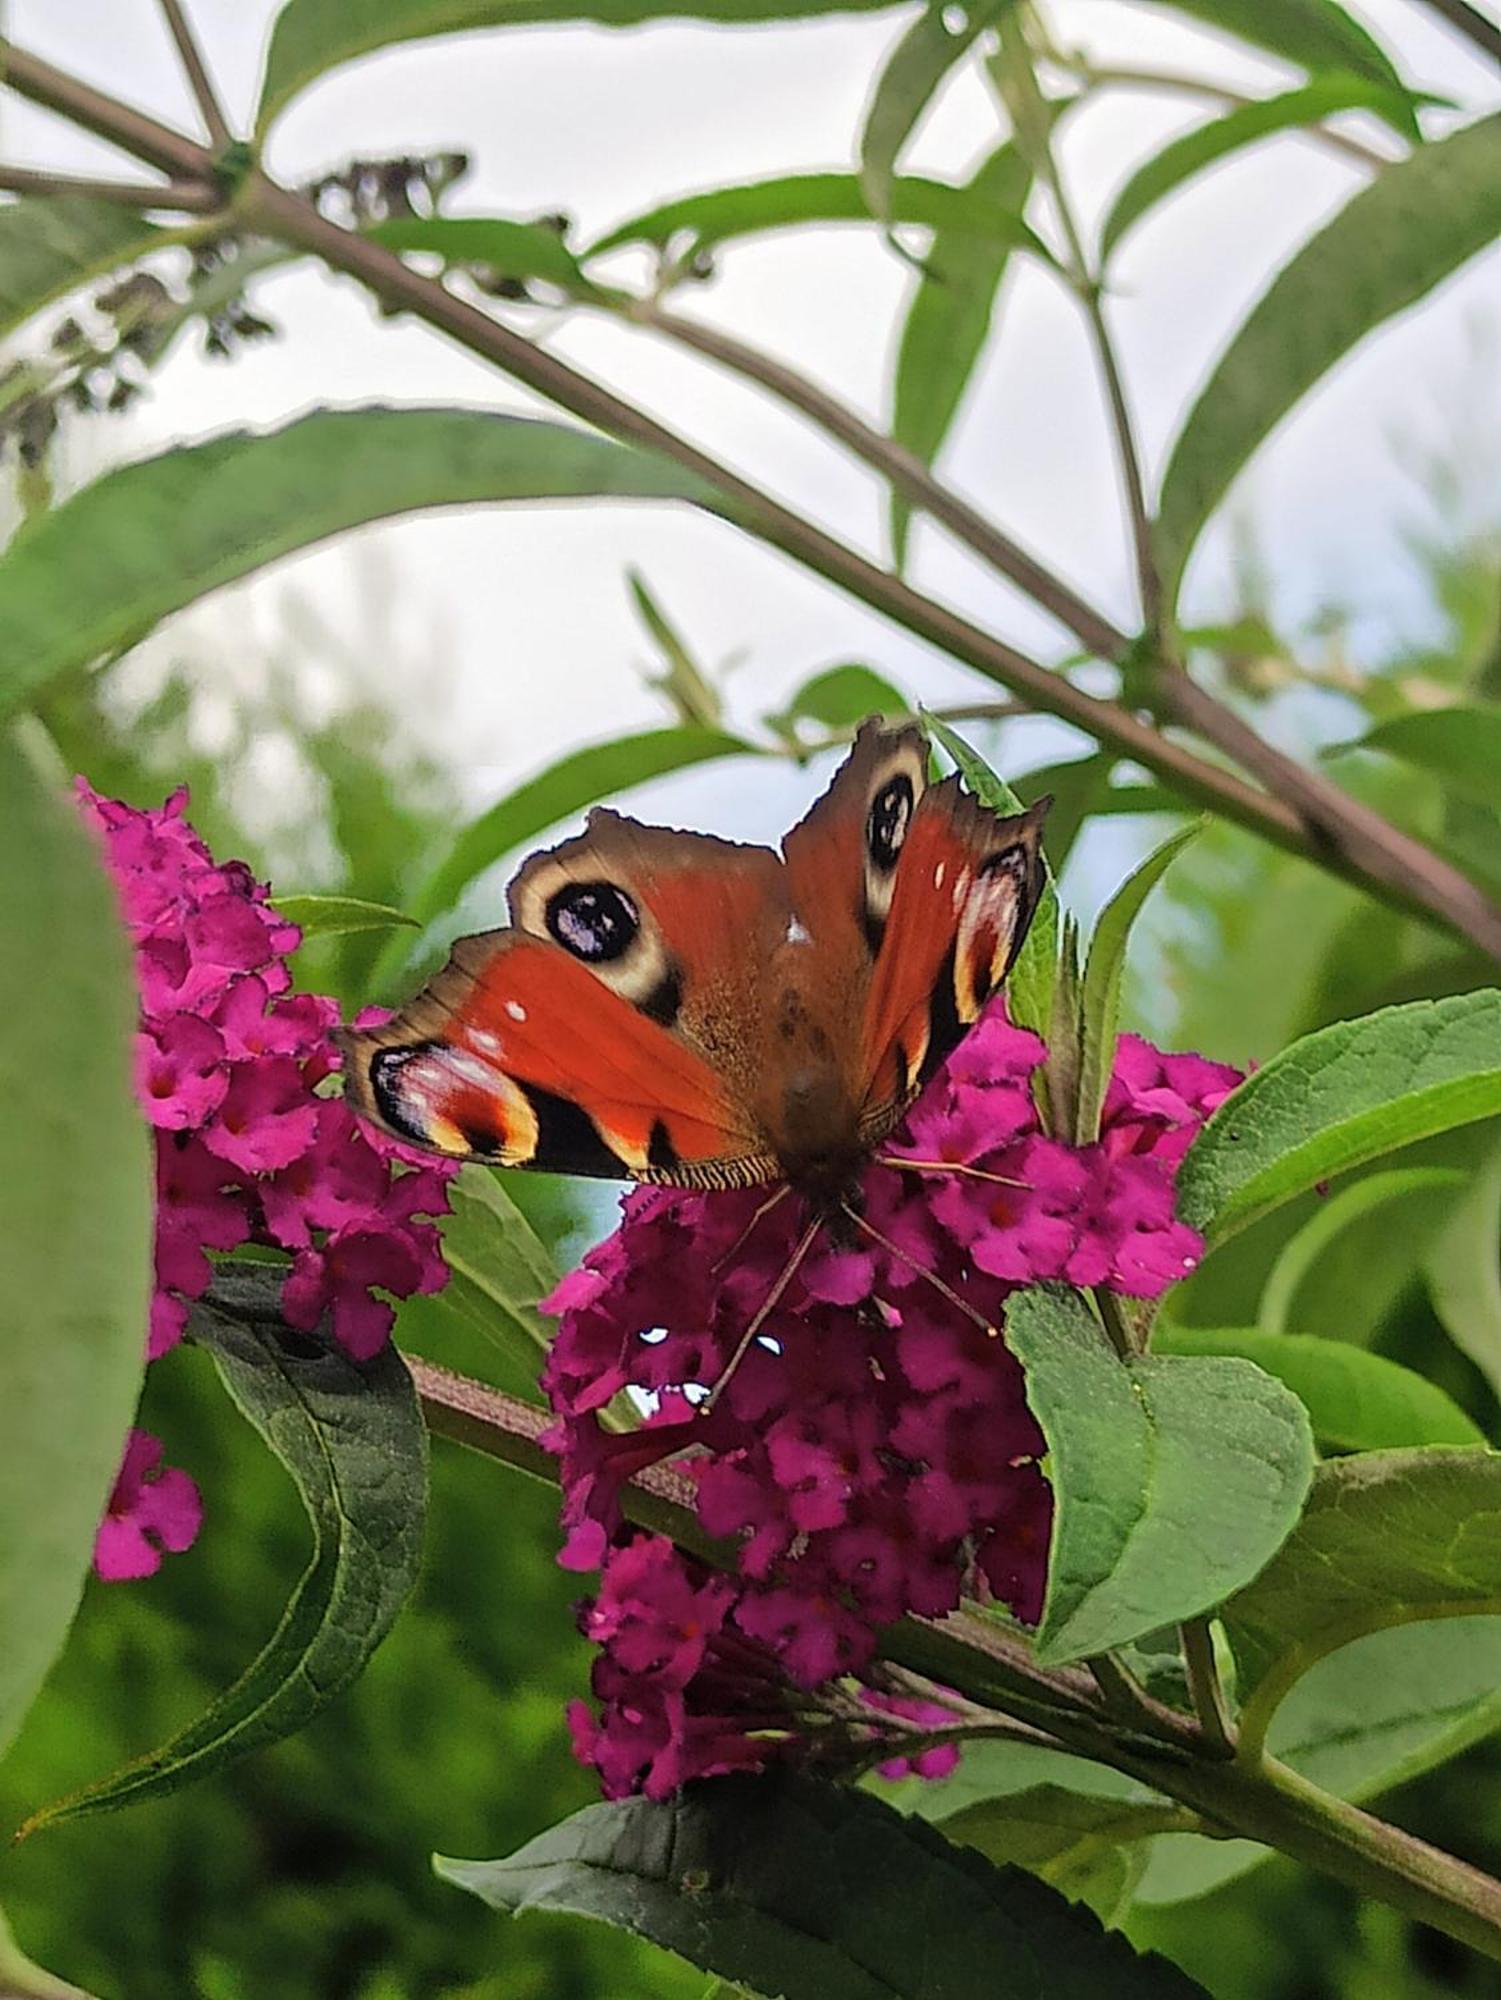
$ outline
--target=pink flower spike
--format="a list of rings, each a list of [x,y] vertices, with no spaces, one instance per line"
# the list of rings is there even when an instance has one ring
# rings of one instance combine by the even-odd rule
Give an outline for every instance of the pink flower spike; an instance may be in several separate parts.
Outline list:
[[[157,1438],[135,1427],[130,1434],[103,1521],[97,1532],[94,1555],[94,1570],[104,1581],[125,1581],[153,1575],[160,1567],[164,1553],[180,1553],[192,1545],[201,1526],[202,1508],[198,1487],[188,1474],[177,1468],[161,1468],[163,1446]]]
[[[199,1127],[223,1102],[229,1083],[224,1042],[216,1028],[191,1014],[174,1014],[136,1035],[135,1089],[137,1100],[151,1124],[166,1131]]]
[[[295,1062],[289,1057],[276,1057],[236,1066],[226,1097],[214,1121],[203,1130],[203,1142],[210,1150],[244,1172],[265,1172],[287,1167],[312,1144],[318,1127],[319,1101],[309,1096]]]

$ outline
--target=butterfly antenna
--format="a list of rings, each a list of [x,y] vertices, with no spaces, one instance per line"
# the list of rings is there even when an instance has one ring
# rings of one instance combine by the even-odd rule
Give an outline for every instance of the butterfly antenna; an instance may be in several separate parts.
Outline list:
[[[1022,1180],[979,1169],[965,1163],[936,1160],[924,1160],[892,1155],[876,1155],[873,1163],[900,1170],[962,1176],[993,1184],[1027,1189],[1031,1184]]]
[[[822,1218],[815,1218],[807,1227],[761,1305],[748,1324],[727,1364],[697,1409],[696,1414],[702,1417],[710,1415],[760,1330],[785,1293],[790,1282],[811,1248],[823,1224]]]
[[[727,1263],[733,1259],[744,1246],[761,1220],[776,1208],[791,1191],[790,1184],[783,1182],[771,1195],[761,1202],[732,1244],[710,1267],[712,1273],[716,1273]]]
[[[846,1202],[842,1205],[844,1213],[860,1231],[923,1279],[977,1326],[989,1338],[999,1338],[999,1329],[959,1295],[935,1272],[914,1258]]]

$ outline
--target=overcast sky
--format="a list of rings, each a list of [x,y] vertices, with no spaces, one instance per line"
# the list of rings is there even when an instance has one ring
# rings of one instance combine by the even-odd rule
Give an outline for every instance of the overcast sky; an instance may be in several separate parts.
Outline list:
[[[399,580],[395,628],[367,644],[370,684],[392,695],[435,656],[445,663],[405,704],[479,805],[565,747],[663,718],[635,669],[647,653],[623,580],[637,565],[705,659],[744,656],[730,689],[737,720],[750,723],[816,666],[864,658],[927,700],[985,694],[971,677],[775,555],[686,510],[588,506],[433,516],[365,531],[222,594],[169,629],[165,644],[229,660],[278,629],[284,592],[294,583],[340,628],[367,639],[356,603],[375,549]],[[305,93],[275,127],[269,165],[292,180],[363,154],[466,147],[475,161],[451,208],[520,215],[562,208],[577,219],[578,240],[675,193],[776,171],[849,166],[871,80],[907,15],[884,14],[773,28],[522,29],[412,44],[345,67]],[[1335,596],[1361,607],[1360,641],[1376,653],[1419,614],[1397,539],[1417,500],[1389,449],[1392,431],[1435,442],[1464,426],[1478,320],[1501,321],[1501,264],[1493,251],[1361,348],[1278,436],[1240,489],[1291,617]],[[1033,268],[1008,279],[1000,327],[942,471],[1123,622],[1133,609],[1112,461],[1081,325],[1058,287]],[[1188,396],[1271,268],[1361,184],[1358,168],[1295,136],[1228,163],[1129,238],[1111,307],[1150,467],[1160,467]],[[133,456],[228,425],[269,424],[320,403],[455,401],[514,410],[534,408],[523,394],[414,324],[380,322],[354,286],[298,271],[267,285],[263,300],[286,337],[216,365],[186,344],[109,446]],[[879,423],[909,272],[867,232],[846,229],[759,240],[725,253],[719,278],[683,304],[806,369]],[[866,548],[880,551],[885,507],[876,481],[806,427],[679,352],[580,316],[551,326],[553,345]],[[152,0],[8,0],[15,40],[185,125],[192,113]],[[1199,71],[1247,88],[1275,87],[1286,75],[1152,6],[1077,0],[1052,9],[1062,33],[1120,61]],[[1205,115],[1180,99],[1132,94],[1070,126],[1064,157],[1086,215],[1098,214],[1143,154]],[[1499,80],[1415,0],[1354,0],[1413,80],[1475,109],[1501,102]],[[1067,648],[1042,618],[936,533],[915,540],[917,580],[1025,646],[1054,658]],[[734,832],[775,833],[821,780],[791,771],[757,776],[753,790],[700,775],[658,793],[658,809]],[[272,0],[188,0],[234,115],[249,117]],[[906,165],[960,180],[996,141],[992,110],[977,78],[960,78],[925,124]],[[7,99],[4,151],[10,158],[98,172],[122,163],[38,113]],[[1190,607],[1208,616],[1224,607],[1226,540],[1211,536],[1192,577]]]

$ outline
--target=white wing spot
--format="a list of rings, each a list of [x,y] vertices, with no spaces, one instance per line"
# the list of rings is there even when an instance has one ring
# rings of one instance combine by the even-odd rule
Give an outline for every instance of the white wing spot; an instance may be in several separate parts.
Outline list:
[[[510,1018],[519,1023],[524,1023],[528,1018],[526,1008],[518,1001],[512,999],[505,1003],[506,1011]]]
[[[946,870],[946,863],[940,862],[936,867],[933,879],[933,885],[935,889],[941,889],[945,878]]]
[[[483,1029],[475,1029],[471,1035],[475,1046],[487,1055],[500,1055],[502,1046],[500,1038],[491,1031]]]
[[[447,1054],[447,1067],[454,1076],[482,1090],[492,1090],[495,1085],[495,1072],[489,1065],[464,1051],[454,1050]]]
[[[811,935],[798,918],[794,915],[789,921],[785,934],[785,942],[792,944],[799,944],[811,942]]]

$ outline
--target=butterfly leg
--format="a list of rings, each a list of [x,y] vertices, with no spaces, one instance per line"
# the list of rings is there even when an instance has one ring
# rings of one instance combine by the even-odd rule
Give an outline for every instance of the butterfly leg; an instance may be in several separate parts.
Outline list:
[[[746,1224],[729,1248],[710,1267],[712,1273],[716,1273],[726,1264],[733,1260],[744,1246],[762,1219],[776,1208],[791,1191],[790,1185],[785,1182],[759,1204]]]
[[[703,1400],[697,1406],[696,1414],[701,1417],[709,1416],[760,1330],[783,1296],[794,1275],[806,1257],[823,1225],[821,1218],[815,1218],[807,1227],[761,1305],[748,1324],[727,1364]]]
[[[846,1204],[844,1210],[860,1232],[864,1234],[922,1278],[985,1333],[988,1338],[999,1338],[999,1329],[953,1290],[938,1274],[916,1260],[855,1209]]]
[[[1031,1184],[1019,1179],[994,1173],[959,1162],[921,1160],[892,1155],[875,1155],[873,1163],[904,1171],[912,1171],[961,1176],[993,1184],[1027,1189]]]

